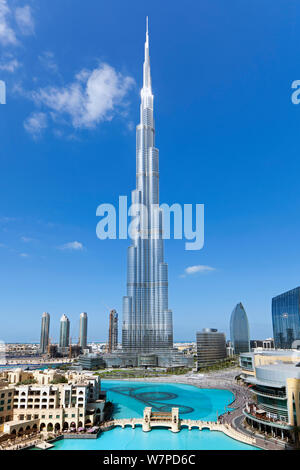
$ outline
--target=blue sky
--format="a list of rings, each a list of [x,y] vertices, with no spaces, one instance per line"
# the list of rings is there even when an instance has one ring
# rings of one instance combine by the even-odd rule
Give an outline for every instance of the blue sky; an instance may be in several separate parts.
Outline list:
[[[0,1],[0,79],[5,80],[7,88],[7,105],[0,105],[0,160],[1,164],[0,205],[0,339],[7,341],[35,341],[39,339],[41,313],[47,310],[51,315],[51,337],[57,340],[60,315],[65,313],[70,317],[72,338],[77,339],[80,311],[89,312],[89,340],[106,340],[109,308],[115,308],[121,313],[122,296],[126,293],[126,240],[99,241],[96,237],[96,207],[103,202],[116,203],[120,195],[129,195],[135,184],[135,126],[138,120],[146,14],[150,24],[150,48],[156,123],[156,144],[160,151],[160,198],[162,203],[205,203],[205,245],[201,251],[185,251],[183,241],[166,241],[165,254],[169,267],[169,303],[174,315],[174,336],[176,340],[194,340],[196,330],[206,327],[216,327],[228,334],[230,314],[236,303],[242,301],[248,314],[252,338],[271,337],[271,300],[273,296],[299,285],[299,205],[300,107],[291,103],[291,83],[300,78],[299,41],[300,4],[295,0],[246,0],[156,1],[90,0]],[[189,266],[211,266],[214,270],[182,275]]]

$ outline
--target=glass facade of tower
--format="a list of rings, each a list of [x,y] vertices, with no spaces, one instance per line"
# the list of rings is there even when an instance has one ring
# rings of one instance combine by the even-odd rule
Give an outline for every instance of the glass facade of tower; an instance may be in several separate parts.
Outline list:
[[[49,313],[44,312],[42,316],[41,330],[40,345],[40,352],[44,355],[47,351],[49,343],[49,335],[50,321],[50,317]]]
[[[69,346],[70,328],[70,322],[66,315],[64,315],[61,317],[60,324],[60,336],[59,347],[64,348],[68,347]]]
[[[234,352],[235,354],[239,354],[245,352],[250,352],[250,340],[249,325],[247,316],[244,308],[242,303],[238,303],[234,309],[231,315],[230,324],[230,330],[231,340],[233,344]]]
[[[88,323],[87,313],[84,312],[80,314],[80,318],[79,335],[79,345],[82,349],[86,349],[87,347],[87,321]]]
[[[153,99],[150,70],[149,45],[148,27],[147,29],[145,47],[145,57],[143,69],[143,87],[141,91],[140,122],[136,131],[136,188],[132,193],[132,204],[142,204],[146,210],[142,211],[140,228],[135,231],[133,244],[128,249],[127,282],[127,295],[123,299],[123,314],[122,345],[123,351],[148,352],[158,350],[172,349],[173,343],[172,311],[168,309],[168,267],[164,260],[164,249],[162,235],[162,212],[159,208],[154,218],[152,210],[153,205],[159,205],[159,153],[155,145],[155,128],[153,114]]]
[[[197,332],[196,336],[197,348],[197,368],[206,367],[214,364],[226,358],[226,341],[225,334],[217,331],[217,329],[211,329],[207,328],[202,330],[202,332]]]
[[[296,288],[277,296],[272,299],[272,315],[273,329],[275,348],[284,349],[289,349],[293,347],[299,348],[299,345],[292,343],[298,340],[300,344],[300,287]]]

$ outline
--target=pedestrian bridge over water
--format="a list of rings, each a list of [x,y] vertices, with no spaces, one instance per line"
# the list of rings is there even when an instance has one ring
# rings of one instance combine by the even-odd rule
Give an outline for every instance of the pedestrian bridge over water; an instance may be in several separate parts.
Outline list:
[[[179,408],[172,408],[172,412],[153,412],[151,407],[146,407],[144,410],[143,418],[132,418],[116,419],[111,422],[111,425],[115,427],[120,426],[123,428],[130,425],[133,429],[137,426],[142,426],[143,431],[148,432],[155,427],[164,427],[169,429],[173,432],[178,432],[183,428],[187,428],[190,430],[197,428],[201,431],[206,429],[212,431],[220,431],[232,438],[251,445],[255,445],[257,439],[245,435],[234,429],[230,424],[211,421],[207,421],[187,419],[179,419]]]

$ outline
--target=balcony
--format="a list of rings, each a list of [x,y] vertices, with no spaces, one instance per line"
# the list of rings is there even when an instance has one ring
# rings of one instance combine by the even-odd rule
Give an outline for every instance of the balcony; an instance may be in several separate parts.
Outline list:
[[[246,417],[255,421],[261,424],[268,425],[272,427],[276,427],[282,429],[291,430],[295,427],[287,423],[276,418],[268,417],[266,412],[264,410],[260,410],[256,408],[252,405],[249,406],[243,409],[243,413]]]
[[[282,400],[286,400],[287,398],[286,392],[276,393],[270,393],[263,391],[260,390],[254,387],[251,387],[250,391],[255,394],[258,395],[269,398],[277,399]]]

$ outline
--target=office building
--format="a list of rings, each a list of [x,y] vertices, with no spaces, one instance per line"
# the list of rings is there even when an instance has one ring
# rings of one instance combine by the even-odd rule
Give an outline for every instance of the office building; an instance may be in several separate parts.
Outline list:
[[[98,354],[94,353],[88,353],[90,354],[86,354],[79,356],[78,361],[79,366],[83,368],[81,369],[88,370],[94,370],[98,369],[103,368],[105,367],[105,363],[103,359],[103,357]]]
[[[50,318],[50,317],[49,313],[44,312],[42,316],[41,328],[40,345],[40,351],[43,355],[44,354],[48,352],[49,338]]]
[[[59,347],[62,348],[67,348],[69,347],[70,335],[70,322],[68,318],[65,314],[63,314],[60,320],[60,332]]]
[[[79,336],[79,345],[82,349],[86,349],[87,347],[87,330],[88,320],[87,313],[84,312],[80,314]]]
[[[284,349],[288,349],[293,348],[298,349],[300,346],[300,286],[287,292],[280,294],[272,299],[272,317],[275,348]]]
[[[234,309],[231,315],[230,322],[230,330],[231,340],[234,349],[234,353],[237,355],[241,353],[250,351],[250,337],[248,319],[244,308],[242,303],[238,303]]]
[[[216,363],[225,359],[227,355],[226,350],[226,343],[225,334],[220,332],[216,329],[205,328],[201,332],[197,332],[196,336],[197,348],[197,368],[199,369],[204,367],[208,367]]]

